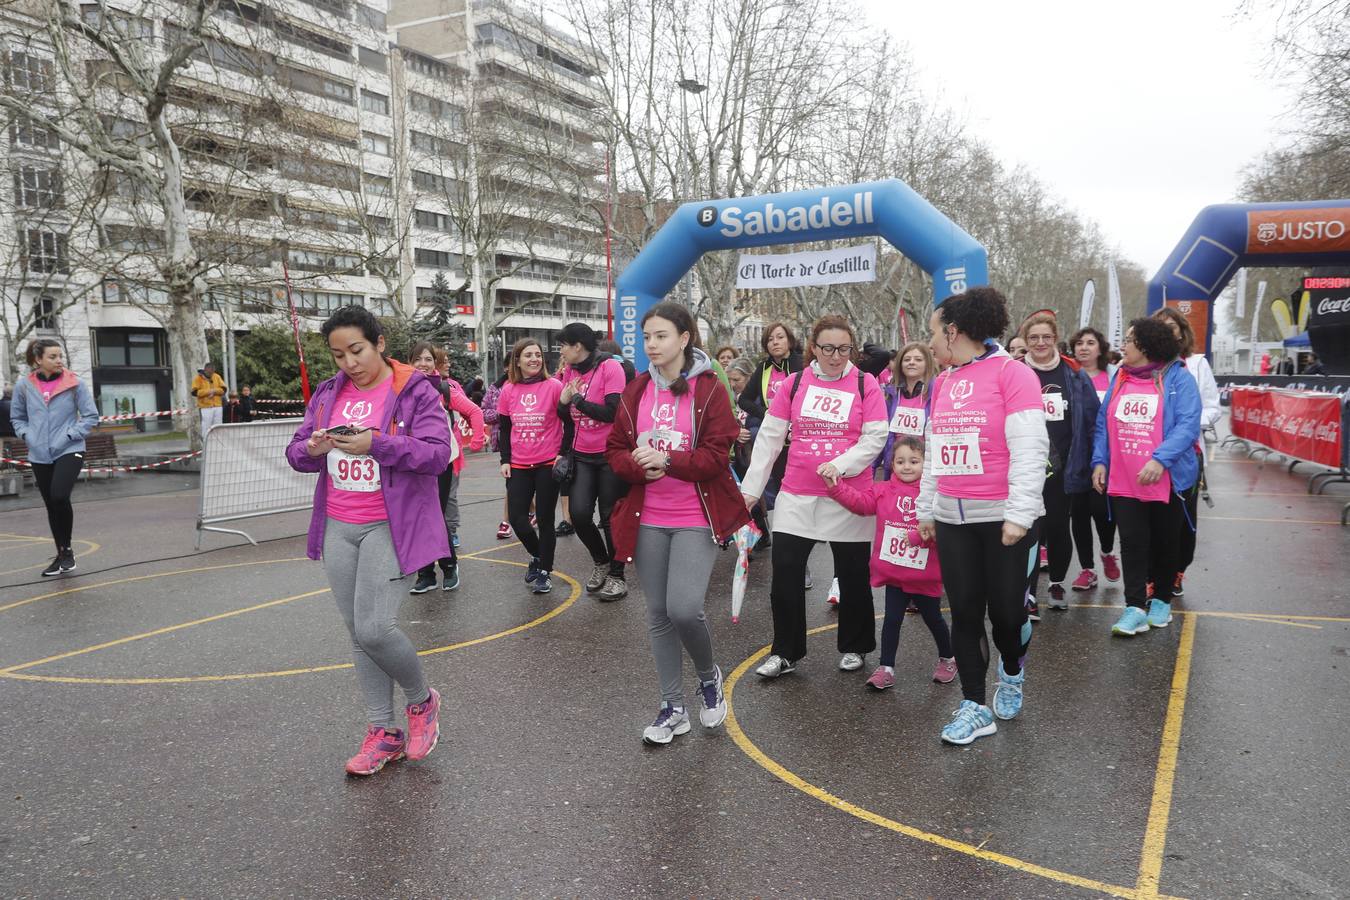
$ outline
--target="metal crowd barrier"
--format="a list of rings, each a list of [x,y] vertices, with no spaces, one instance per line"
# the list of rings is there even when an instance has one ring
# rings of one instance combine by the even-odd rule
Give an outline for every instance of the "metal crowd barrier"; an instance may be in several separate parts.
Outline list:
[[[205,438],[196,544],[199,550],[203,531],[210,531],[240,535],[256,545],[256,541],[244,530],[216,527],[221,523],[308,509],[312,506],[317,474],[296,472],[285,459],[285,450],[296,428],[295,421],[282,419],[247,423],[225,424],[213,427]]]

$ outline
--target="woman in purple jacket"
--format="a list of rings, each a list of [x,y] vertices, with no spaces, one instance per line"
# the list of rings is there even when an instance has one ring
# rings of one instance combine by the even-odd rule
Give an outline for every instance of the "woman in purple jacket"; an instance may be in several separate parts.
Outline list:
[[[450,462],[449,424],[436,389],[423,374],[384,355],[385,341],[380,324],[367,309],[351,306],[337,310],[321,327],[340,372],[317,388],[286,452],[290,466],[301,472],[319,472],[308,542],[309,558],[323,559],[332,592],[352,638],[358,682],[367,706],[370,723],[360,750],[345,765],[351,775],[372,775],[391,761],[424,758],[435,747],[439,734],[439,693],[428,687],[417,652],[396,621],[409,574],[450,554],[438,498],[437,476]],[[400,684],[407,700],[408,733],[397,727],[393,703],[394,682]]]

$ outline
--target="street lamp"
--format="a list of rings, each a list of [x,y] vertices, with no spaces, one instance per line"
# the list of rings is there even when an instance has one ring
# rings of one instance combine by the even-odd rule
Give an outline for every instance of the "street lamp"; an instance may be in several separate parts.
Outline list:
[[[708,87],[693,78],[682,78],[676,83],[681,90],[681,107],[685,141],[685,147],[692,147],[686,103],[686,94],[700,95]],[[694,276],[694,271],[692,267],[686,276],[685,292],[686,296],[686,306],[692,308],[692,300]],[[693,193],[693,173],[691,167],[686,170],[685,200],[691,199],[689,195]]]

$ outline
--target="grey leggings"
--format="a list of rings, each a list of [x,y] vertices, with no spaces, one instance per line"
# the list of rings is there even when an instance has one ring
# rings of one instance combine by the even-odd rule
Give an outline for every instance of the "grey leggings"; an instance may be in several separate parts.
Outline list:
[[[460,484],[460,474],[451,470],[451,477],[446,501],[444,505],[444,516],[448,531],[452,536],[458,532],[460,525],[460,515],[458,499],[458,491]]]
[[[639,529],[635,555],[637,574],[646,599],[649,633],[664,702],[677,706],[684,706],[681,645],[687,651],[701,681],[711,681],[717,675],[711,639],[704,612],[704,601],[712,567],[718,548],[712,541],[709,528],[670,528],[643,525]]]
[[[352,637],[356,674],[371,724],[389,729],[396,727],[393,699],[394,682],[400,685],[409,704],[422,703],[430,694],[419,659],[410,640],[396,625],[401,600],[407,595],[407,588],[398,566],[387,521],[354,526],[328,517],[324,536],[323,560],[333,596]]]

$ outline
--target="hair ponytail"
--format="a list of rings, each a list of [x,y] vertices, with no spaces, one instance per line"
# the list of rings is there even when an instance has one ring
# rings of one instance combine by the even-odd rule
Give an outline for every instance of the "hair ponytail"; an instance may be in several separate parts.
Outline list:
[[[61,342],[51,338],[39,338],[31,341],[25,351],[25,361],[30,368],[37,370],[40,360],[48,349],[54,347],[61,348]]]

